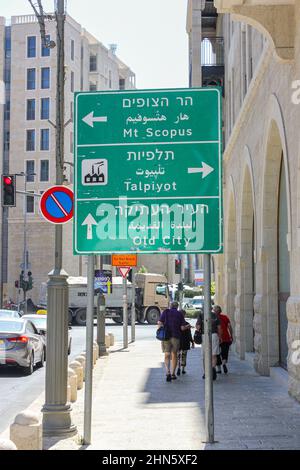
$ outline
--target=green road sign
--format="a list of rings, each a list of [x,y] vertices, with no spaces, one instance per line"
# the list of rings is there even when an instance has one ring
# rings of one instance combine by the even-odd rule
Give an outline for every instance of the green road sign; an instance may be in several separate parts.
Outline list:
[[[144,253],[220,253],[222,248],[221,121],[221,91],[217,88],[190,88],[192,89],[77,93],[75,101],[75,125],[74,254],[135,252]]]

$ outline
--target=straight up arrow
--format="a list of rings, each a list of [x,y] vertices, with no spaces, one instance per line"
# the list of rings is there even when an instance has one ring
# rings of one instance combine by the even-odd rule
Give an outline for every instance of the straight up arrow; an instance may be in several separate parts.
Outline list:
[[[92,233],[92,227],[93,225],[97,225],[97,223],[91,214],[88,214],[88,215],[85,219],[81,225],[83,225],[81,226],[87,225],[87,240],[91,240],[93,238]]]
[[[207,176],[213,171],[214,171],[214,168],[213,168],[204,162],[202,162],[202,168],[188,168],[188,172],[189,174],[198,173],[202,173],[202,179],[203,179]]]
[[[94,111],[92,111],[92,112],[85,116],[82,120],[84,122],[88,125],[93,128],[94,126],[94,122],[107,122],[108,118],[107,116],[98,117],[94,117]]]

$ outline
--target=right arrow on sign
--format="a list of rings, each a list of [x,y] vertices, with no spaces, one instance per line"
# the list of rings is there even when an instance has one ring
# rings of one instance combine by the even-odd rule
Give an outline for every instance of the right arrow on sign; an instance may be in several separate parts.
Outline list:
[[[213,168],[204,162],[202,162],[202,168],[188,168],[188,172],[189,174],[196,173],[202,173],[202,179],[209,175],[213,170],[214,172],[214,168]]]
[[[83,225],[81,226],[87,225],[87,240],[91,240],[93,238],[92,235],[92,225],[97,225],[97,223],[91,214],[88,214],[88,215],[85,219],[81,225]]]

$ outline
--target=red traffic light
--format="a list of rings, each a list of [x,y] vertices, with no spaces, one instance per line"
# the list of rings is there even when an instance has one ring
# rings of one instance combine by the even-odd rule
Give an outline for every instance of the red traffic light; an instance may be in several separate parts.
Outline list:
[[[13,181],[11,177],[8,176],[4,176],[3,179],[3,183],[6,185],[12,185]]]

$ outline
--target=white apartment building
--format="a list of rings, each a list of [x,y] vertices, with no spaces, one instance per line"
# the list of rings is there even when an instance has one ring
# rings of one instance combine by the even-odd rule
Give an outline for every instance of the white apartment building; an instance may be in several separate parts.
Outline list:
[[[10,25],[5,28],[0,22],[0,40],[6,34],[6,47],[0,47],[0,73],[2,52],[10,57],[7,85],[10,91],[6,106],[9,127],[6,132],[4,146],[9,152],[9,172],[17,175],[17,189],[40,194],[55,183],[55,163],[56,75],[56,49],[44,48],[41,41],[39,25],[34,15],[12,17]],[[67,15],[65,29],[65,159],[65,184],[73,186],[73,127],[74,91],[131,89],[135,87],[135,74],[115,55],[115,47],[108,49],[84,29],[71,17]],[[8,229],[8,261],[4,278],[7,282],[7,296],[17,301],[19,291],[15,287],[15,280],[19,279],[23,258],[24,236],[24,211],[26,211],[26,226],[29,269],[33,275],[35,288],[28,294],[35,303],[39,301],[39,287],[42,282],[47,281],[47,275],[54,267],[54,226],[43,219],[39,210],[39,198],[21,195],[17,194],[17,208],[9,208]],[[81,275],[85,273],[86,267],[85,258],[73,256],[72,241],[72,221],[64,225],[63,267],[69,275]],[[46,20],[46,33],[51,41],[56,39],[55,21]]]

